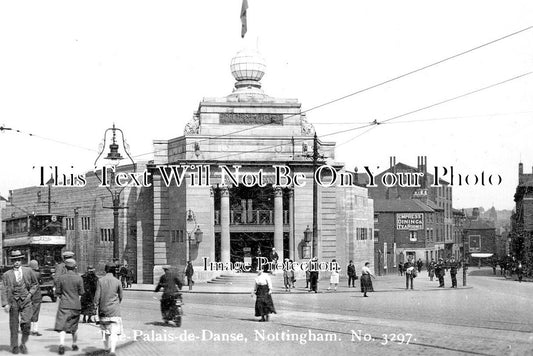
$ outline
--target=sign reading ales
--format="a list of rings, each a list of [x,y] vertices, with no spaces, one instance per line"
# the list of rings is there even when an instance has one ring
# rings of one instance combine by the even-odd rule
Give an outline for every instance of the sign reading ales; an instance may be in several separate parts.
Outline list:
[[[402,213],[400,214],[396,214],[396,230],[423,230],[424,228],[423,213]]]

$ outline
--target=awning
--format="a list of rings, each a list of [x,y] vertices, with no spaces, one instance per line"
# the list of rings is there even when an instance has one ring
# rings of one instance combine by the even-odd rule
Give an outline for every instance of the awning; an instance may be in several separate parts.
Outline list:
[[[480,258],[485,258],[492,257],[493,255],[493,253],[473,253],[472,252],[471,257]]]

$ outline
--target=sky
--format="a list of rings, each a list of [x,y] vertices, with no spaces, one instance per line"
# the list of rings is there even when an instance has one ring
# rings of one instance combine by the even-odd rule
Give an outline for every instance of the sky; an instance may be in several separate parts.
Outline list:
[[[169,139],[183,135],[183,129],[203,97],[224,97],[232,92],[234,81],[229,68],[231,58],[244,47],[257,47],[266,59],[267,69],[262,81],[264,92],[273,97],[298,99],[304,110],[356,92],[526,28],[533,25],[533,1],[380,1],[248,0],[248,32],[243,40],[240,35],[241,0],[151,1],[68,1],[0,1],[0,125],[21,131],[0,132],[0,195],[7,196],[9,190],[39,184],[39,172],[33,166],[60,166],[62,171],[82,173],[92,168],[105,130],[114,123],[123,130],[135,160],[149,160],[153,139]],[[501,177],[501,185],[454,185],[454,208],[481,206],[512,210],[520,160],[529,174],[533,166],[533,74],[375,126],[369,131],[361,129],[330,135],[372,122],[387,120],[533,71],[533,28],[411,75],[308,112],[307,116],[322,140],[337,142],[336,161],[344,162],[348,168],[368,166],[380,171],[388,167],[389,157],[416,167],[418,156],[427,156],[428,168],[453,166],[455,174]]]

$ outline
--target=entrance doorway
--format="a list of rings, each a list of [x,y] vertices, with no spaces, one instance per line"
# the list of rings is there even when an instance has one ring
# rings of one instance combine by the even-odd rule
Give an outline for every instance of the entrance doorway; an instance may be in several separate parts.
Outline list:
[[[272,247],[274,247],[274,232],[239,232],[239,233],[230,233],[230,258],[231,262],[248,262],[252,264],[252,270],[255,271],[258,257],[264,257],[269,258]]]

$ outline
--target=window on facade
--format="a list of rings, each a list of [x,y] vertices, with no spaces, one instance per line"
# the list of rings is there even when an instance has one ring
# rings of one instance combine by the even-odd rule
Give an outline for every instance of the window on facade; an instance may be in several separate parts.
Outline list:
[[[374,240],[375,242],[379,242],[379,230],[374,230]]]
[[[81,217],[81,230],[90,230],[90,217]]]
[[[368,238],[368,229],[364,228],[356,228],[356,240],[367,240]]]
[[[417,231],[410,231],[409,233],[409,237],[411,242],[416,242],[417,240]]]
[[[107,228],[109,229],[99,229],[101,230],[100,241],[102,243],[112,242],[113,240],[113,229],[111,228]]]
[[[74,218],[66,218],[65,221],[65,229],[68,230],[74,230]]]

